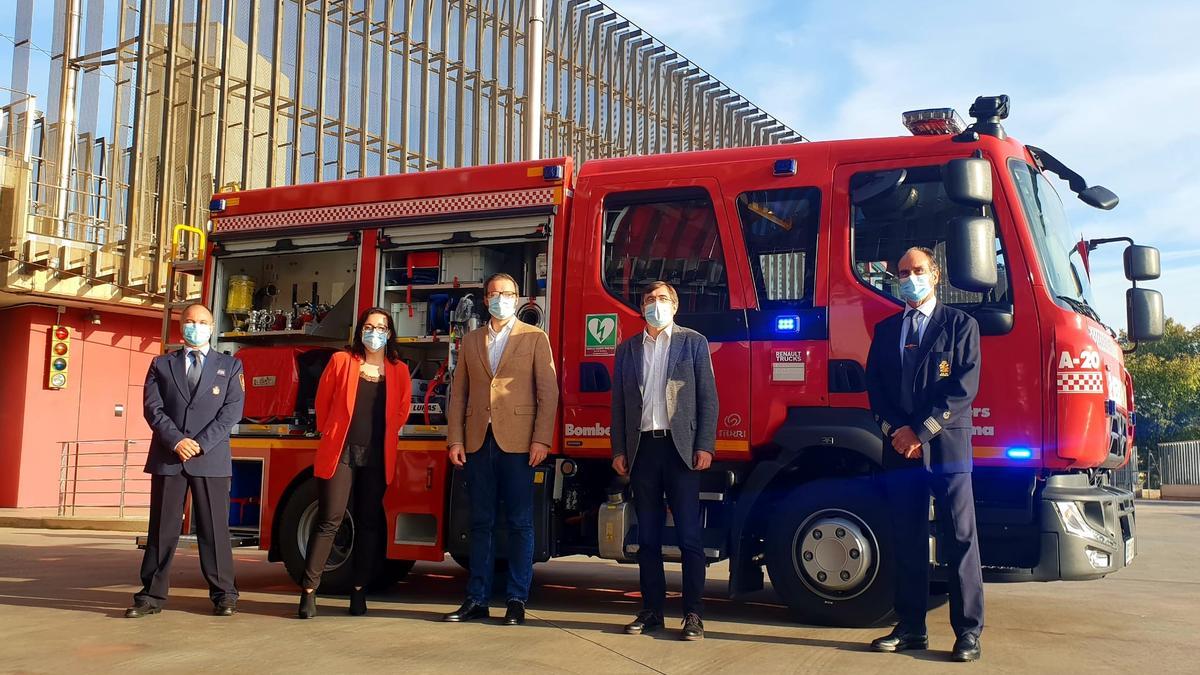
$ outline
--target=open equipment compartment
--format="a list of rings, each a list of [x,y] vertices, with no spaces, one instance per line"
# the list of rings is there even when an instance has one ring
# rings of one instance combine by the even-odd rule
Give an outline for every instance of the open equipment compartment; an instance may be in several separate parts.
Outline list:
[[[304,434],[314,431],[313,403],[319,375],[335,350],[348,344],[354,324],[359,243],[358,233],[224,242],[214,244],[213,308],[218,350],[237,356],[244,363],[246,398],[244,417],[234,433],[251,435]]]
[[[395,338],[412,373],[413,393],[409,418],[400,435],[407,437],[445,437],[450,386],[463,335],[483,325],[488,317],[484,295],[486,280],[495,273],[508,273],[519,285],[517,318],[548,331],[549,216],[525,216],[513,218],[410,225],[381,231],[378,305],[390,309],[396,329]]]

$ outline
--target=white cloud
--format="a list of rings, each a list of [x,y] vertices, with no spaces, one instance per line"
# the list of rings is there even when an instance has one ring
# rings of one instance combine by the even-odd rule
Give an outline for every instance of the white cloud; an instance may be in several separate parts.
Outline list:
[[[982,18],[968,5],[949,12],[914,14],[912,4],[883,1],[847,3],[741,2],[664,0],[611,4],[793,128],[813,140],[901,135],[899,113],[907,109],[952,105],[964,113],[976,95],[1006,93],[1012,95],[1012,116],[1005,125],[1016,138],[1048,149],[1090,181],[1108,186],[1123,198],[1115,211],[1098,212],[1075,200],[1064,184],[1059,186],[1076,231],[1090,238],[1123,235],[1163,248],[1164,277],[1146,285],[1163,290],[1168,314],[1188,324],[1200,324],[1200,304],[1191,300],[1200,266],[1190,264],[1200,240],[1200,123],[1200,52],[1196,47],[1196,27],[1200,25],[1200,4],[1183,0],[1130,4],[1121,2],[1012,2]],[[1103,315],[1114,325],[1123,325],[1125,287],[1117,244],[1096,251],[1095,286]]]

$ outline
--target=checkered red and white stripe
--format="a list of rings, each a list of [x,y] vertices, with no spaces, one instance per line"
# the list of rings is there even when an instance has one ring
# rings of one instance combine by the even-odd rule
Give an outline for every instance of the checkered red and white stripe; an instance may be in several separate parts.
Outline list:
[[[1057,376],[1058,393],[1104,394],[1103,374],[1099,372],[1060,372]]]
[[[216,233],[240,232],[336,223],[376,221],[455,213],[465,213],[555,205],[557,187],[472,194],[337,206],[222,217],[214,216],[213,229]]]

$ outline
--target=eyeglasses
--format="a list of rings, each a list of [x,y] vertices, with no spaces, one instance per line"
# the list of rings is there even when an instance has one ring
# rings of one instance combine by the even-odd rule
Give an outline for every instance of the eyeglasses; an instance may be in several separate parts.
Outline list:
[[[657,303],[673,303],[672,297],[665,295],[655,295],[646,297],[643,303],[643,306],[648,306]]]
[[[363,327],[363,332],[365,333],[374,331],[377,332],[383,332],[385,333],[389,331],[388,327],[385,325],[379,325],[365,324]]]
[[[501,291],[495,291],[497,292],[492,292],[485,295],[485,299],[489,301],[499,298],[507,300],[515,300],[518,296],[517,292]]]

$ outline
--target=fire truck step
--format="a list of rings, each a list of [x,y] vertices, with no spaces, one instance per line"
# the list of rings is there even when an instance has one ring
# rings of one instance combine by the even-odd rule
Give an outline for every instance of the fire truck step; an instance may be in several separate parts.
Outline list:
[[[232,530],[230,536],[231,546],[235,548],[246,547],[257,547],[259,544],[259,535],[257,531],[244,531]],[[192,534],[186,534],[180,536],[179,543],[179,548],[194,549],[198,549],[198,543],[196,535]],[[136,538],[137,547],[140,549],[145,549],[147,544],[147,535],[141,535]]]

